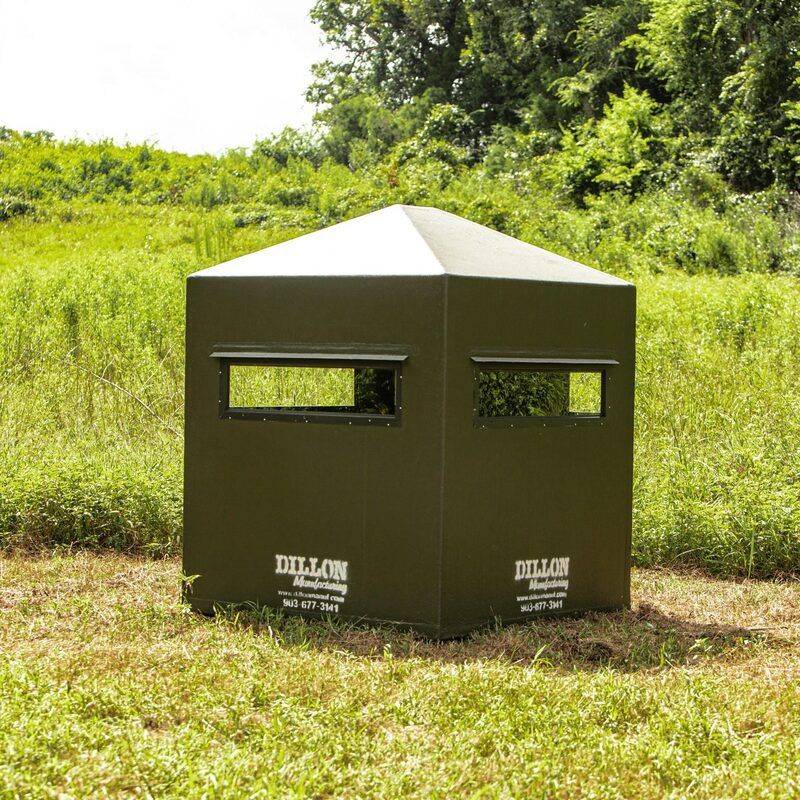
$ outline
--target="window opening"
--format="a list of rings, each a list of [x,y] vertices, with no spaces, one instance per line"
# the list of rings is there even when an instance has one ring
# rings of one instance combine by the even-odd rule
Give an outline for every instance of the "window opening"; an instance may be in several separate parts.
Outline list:
[[[300,366],[285,366],[230,364],[228,408],[297,411],[325,411],[331,413],[350,413],[380,415],[393,415],[395,411],[395,369]]]
[[[483,419],[500,418],[547,418],[600,417],[604,415],[604,391],[605,371],[601,369],[561,368],[557,366],[524,367],[514,368],[497,365],[476,367],[476,416]]]
[[[220,360],[220,417],[227,418],[290,419],[305,421],[357,422],[382,422],[392,425],[399,420],[401,367],[404,356],[358,356],[318,354],[291,354],[226,352],[211,354]]]

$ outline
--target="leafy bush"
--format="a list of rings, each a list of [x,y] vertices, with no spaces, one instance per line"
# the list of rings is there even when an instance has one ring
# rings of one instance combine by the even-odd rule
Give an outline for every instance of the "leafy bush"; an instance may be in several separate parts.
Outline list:
[[[17,197],[10,196],[0,197],[0,222],[6,221],[14,217],[31,213],[35,210],[33,204]]]
[[[547,416],[557,417],[566,414],[569,408],[569,377],[566,373],[482,371],[479,377],[479,396],[478,415],[484,417]]]
[[[565,131],[561,141],[561,150],[552,158],[552,169],[563,190],[576,199],[581,201],[586,194],[618,190],[634,194],[641,192],[666,154],[664,140],[667,131],[666,124],[656,104],[648,94],[626,85],[621,96],[611,95],[602,117],[597,121],[591,119],[578,128],[577,132]]]
[[[11,479],[4,480],[0,497],[0,548],[105,548],[133,552],[146,552],[156,555],[173,554],[179,550],[182,519],[182,488],[178,472],[173,469],[163,472],[149,468],[147,464],[128,459],[116,466],[104,456],[95,461],[72,460],[34,469],[16,469]]]

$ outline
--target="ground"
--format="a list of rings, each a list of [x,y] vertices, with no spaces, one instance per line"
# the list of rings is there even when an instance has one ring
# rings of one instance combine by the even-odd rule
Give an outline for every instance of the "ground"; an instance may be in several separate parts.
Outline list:
[[[635,570],[631,611],[484,630],[464,640],[436,643],[388,627],[368,628],[332,622],[306,623],[247,608],[210,619],[196,615],[179,601],[180,565],[175,559],[151,560],[114,554],[73,554],[36,556],[0,556],[0,797],[517,797],[798,797],[800,787],[800,583],[713,579],[697,574]]]

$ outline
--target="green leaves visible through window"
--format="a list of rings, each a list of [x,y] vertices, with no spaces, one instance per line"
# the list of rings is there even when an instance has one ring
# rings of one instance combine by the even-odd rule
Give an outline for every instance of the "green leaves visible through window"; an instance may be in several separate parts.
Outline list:
[[[478,404],[477,415],[484,418],[525,417],[599,416],[603,414],[603,373],[599,371],[566,371],[522,369],[516,370],[478,370],[477,379]]]

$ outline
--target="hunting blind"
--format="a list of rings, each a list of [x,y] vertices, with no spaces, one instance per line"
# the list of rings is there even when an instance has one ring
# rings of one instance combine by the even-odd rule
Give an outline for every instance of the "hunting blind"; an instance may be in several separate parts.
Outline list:
[[[188,602],[205,613],[222,604],[254,603],[296,613],[396,622],[442,638],[462,634],[488,621],[624,607],[629,601],[634,373],[635,290],[632,284],[434,208],[393,206],[195,273],[187,281],[184,573],[198,576],[187,590]]]

